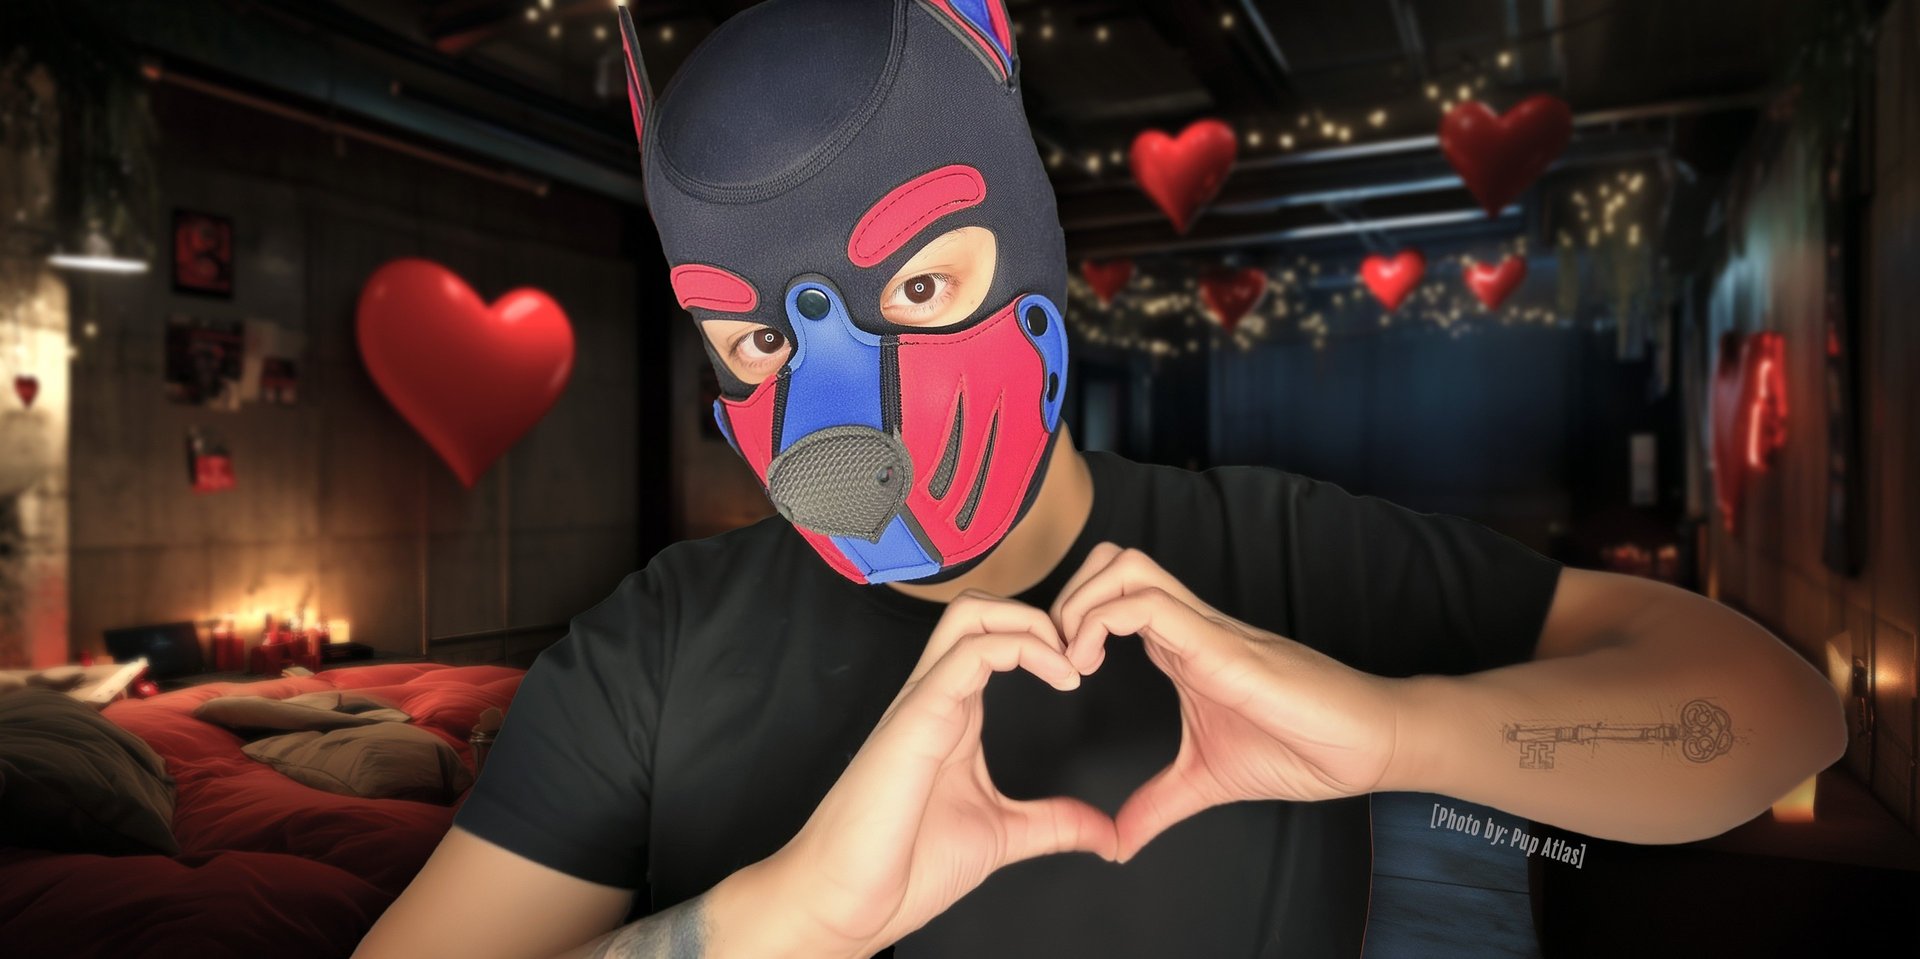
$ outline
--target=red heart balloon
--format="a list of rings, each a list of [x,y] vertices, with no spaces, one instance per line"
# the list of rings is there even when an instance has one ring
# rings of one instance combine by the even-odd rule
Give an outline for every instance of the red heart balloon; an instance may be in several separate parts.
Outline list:
[[[40,389],[37,377],[25,374],[15,376],[13,383],[15,393],[26,408],[31,409]]]
[[[408,257],[388,263],[374,272],[361,293],[357,316],[357,335],[363,361],[372,377],[391,402],[469,487],[553,406],[569,378],[574,357],[574,336],[564,311],[546,294],[530,288],[514,289],[488,306],[460,277],[438,263]]]
[[[1489,309],[1497,309],[1505,300],[1523,281],[1527,273],[1527,266],[1524,258],[1517,256],[1509,256],[1496,266],[1481,262],[1472,263],[1466,270],[1466,281],[1473,294]]]
[[[1396,310],[1417,285],[1423,276],[1426,264],[1423,254],[1416,250],[1405,250],[1390,258],[1379,255],[1368,256],[1362,263],[1361,272],[1364,283],[1378,300],[1390,311]]]
[[[1538,95],[1523,101],[1501,117],[1478,101],[1462,101],[1447,112],[1440,126],[1439,139],[1443,153],[1469,189],[1491,217],[1529,187],[1560,155],[1569,143],[1573,127],[1571,110],[1564,101],[1549,95]]]
[[[1257,305],[1267,291],[1268,279],[1260,269],[1247,268],[1238,270],[1222,269],[1209,272],[1201,279],[1201,294],[1204,303],[1228,333],[1232,333],[1240,320]]]
[[[1114,297],[1130,281],[1136,267],[1132,260],[1123,258],[1104,262],[1088,260],[1082,262],[1082,273],[1103,306],[1110,306]]]
[[[1202,119],[1188,126],[1176,139],[1159,130],[1147,130],[1137,136],[1131,148],[1130,161],[1135,178],[1141,188],[1166,214],[1180,233],[1186,232],[1195,214],[1218,194],[1231,170],[1237,154],[1237,139],[1231,127],[1218,119]]]

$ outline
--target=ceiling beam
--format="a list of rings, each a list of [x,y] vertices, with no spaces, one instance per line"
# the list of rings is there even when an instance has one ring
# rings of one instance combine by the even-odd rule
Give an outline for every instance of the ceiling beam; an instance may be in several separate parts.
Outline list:
[[[1420,153],[1439,148],[1436,133],[1386,140],[1356,143],[1326,148],[1269,154],[1236,161],[1229,175],[1229,183],[1251,171],[1334,164],[1379,157]],[[1714,114],[1758,109],[1768,101],[1764,92],[1665,101],[1583,112],[1573,117],[1576,130],[1649,120]],[[1055,184],[1055,192],[1058,197],[1077,197],[1110,192],[1138,193],[1137,183],[1130,177],[1075,183]]]
[[[1267,54],[1271,65],[1281,77],[1289,77],[1292,72],[1289,62],[1258,8],[1254,0],[1239,0],[1241,15]]]
[[[1403,54],[1409,63],[1413,79],[1423,86],[1428,80],[1430,72],[1427,61],[1427,54],[1417,17],[1409,0],[1387,0],[1399,38]]]
[[[1277,111],[1289,105],[1293,98],[1284,68],[1275,62],[1270,51],[1249,49],[1236,12],[1233,28],[1222,26],[1222,14],[1231,12],[1214,3],[1186,2],[1144,5],[1143,14],[1169,46],[1184,50],[1194,74],[1213,97],[1213,109],[1222,112],[1240,114]]]

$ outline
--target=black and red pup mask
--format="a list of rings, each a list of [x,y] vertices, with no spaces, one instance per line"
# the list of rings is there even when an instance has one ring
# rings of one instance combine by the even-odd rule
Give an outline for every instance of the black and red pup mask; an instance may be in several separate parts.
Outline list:
[[[1066,386],[1065,253],[1053,193],[1022,111],[1012,27],[1001,0],[768,0],[728,20],[690,56],[656,104],[638,60],[638,40],[624,6],[620,12],[647,195],[680,303],[698,320],[742,320],[777,331],[792,345],[784,366],[755,387],[742,382],[707,344],[724,392],[714,411],[721,429],[759,477],[777,507],[835,570],[860,583],[946,578],[970,566],[1000,542],[1030,504],[1044,471]],[[934,329],[895,325],[879,314],[885,286],[918,250],[949,231],[970,226],[992,231],[998,254],[984,302],[966,319]]]

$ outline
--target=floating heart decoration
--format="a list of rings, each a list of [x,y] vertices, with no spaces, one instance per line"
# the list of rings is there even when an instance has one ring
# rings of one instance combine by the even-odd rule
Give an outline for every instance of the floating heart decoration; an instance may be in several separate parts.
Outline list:
[[[1177,139],[1159,130],[1146,130],[1136,137],[1131,148],[1130,161],[1135,178],[1143,192],[1169,217],[1178,232],[1185,234],[1197,212],[1218,194],[1231,170],[1237,154],[1237,139],[1231,127],[1218,119],[1202,119],[1188,126]]]
[[[1214,270],[1202,277],[1201,284],[1202,300],[1228,333],[1232,333],[1240,320],[1260,302],[1267,290],[1268,277],[1258,268]]]
[[[1126,286],[1134,274],[1135,264],[1131,259],[1122,258],[1103,262],[1088,260],[1082,262],[1082,274],[1103,306],[1110,306],[1115,295]]]
[[[40,389],[39,383],[36,376],[21,374],[14,377],[13,386],[16,394],[26,408],[31,409]]]
[[[1463,101],[1448,111],[1441,124],[1439,136],[1442,152],[1487,213],[1492,217],[1532,184],[1564,151],[1573,132],[1572,113],[1566,102],[1549,95],[1538,95],[1522,101],[1502,117],[1478,101]]]
[[[468,487],[551,408],[569,379],[574,357],[574,336],[564,311],[545,293],[527,288],[512,290],[488,306],[460,277],[438,263],[408,257],[385,264],[369,278],[358,304],[357,335],[363,361],[373,379],[393,404]]]
[[[1474,294],[1488,310],[1497,309],[1524,280],[1527,273],[1527,265],[1524,258],[1517,256],[1508,256],[1497,266],[1477,261],[1466,268],[1466,283]]]
[[[1408,249],[1390,258],[1379,255],[1368,256],[1362,263],[1361,271],[1364,284],[1389,312],[1397,309],[1423,277],[1426,265],[1424,257],[1419,251]]]

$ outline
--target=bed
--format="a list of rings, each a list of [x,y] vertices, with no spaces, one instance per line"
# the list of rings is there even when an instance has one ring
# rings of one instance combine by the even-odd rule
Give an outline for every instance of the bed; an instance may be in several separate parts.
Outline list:
[[[524,672],[509,667],[386,664],[331,670],[307,677],[203,685],[107,706],[103,716],[147,742],[163,759],[177,786],[173,827],[180,855],[98,855],[0,847],[0,952],[10,956],[223,957],[345,958],[389,903],[405,888],[448,829],[457,805],[344,796],[308,787],[243,754],[241,735],[194,717],[193,709],[214,696],[245,694],[279,699],[322,690],[351,689],[382,696],[410,714],[415,725],[444,738],[472,768],[468,736],[482,710],[507,707]]]

